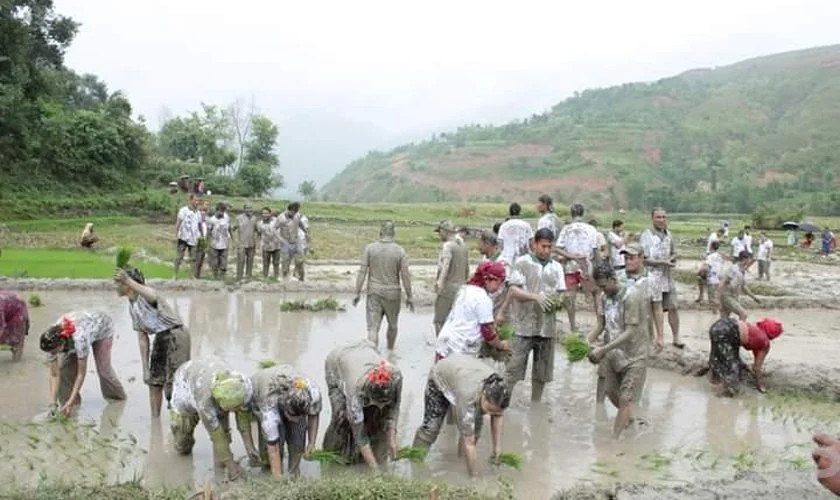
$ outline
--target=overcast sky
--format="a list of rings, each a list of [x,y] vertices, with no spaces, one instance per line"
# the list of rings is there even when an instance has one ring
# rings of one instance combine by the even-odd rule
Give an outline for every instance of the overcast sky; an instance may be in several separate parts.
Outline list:
[[[280,151],[287,180],[294,187],[306,177],[322,183],[358,155],[375,148],[388,147],[472,122],[503,122],[545,110],[577,90],[669,76],[691,68],[719,66],[760,55],[840,42],[839,1],[715,0],[688,2],[669,0],[566,1],[366,1],[149,0],[127,2],[108,0],[55,0],[57,10],[83,24],[65,60],[75,71],[95,73],[112,88],[125,90],[137,111],[156,128],[165,108],[173,115],[198,108],[200,102],[227,104],[238,98],[253,98],[259,108],[281,125]]]

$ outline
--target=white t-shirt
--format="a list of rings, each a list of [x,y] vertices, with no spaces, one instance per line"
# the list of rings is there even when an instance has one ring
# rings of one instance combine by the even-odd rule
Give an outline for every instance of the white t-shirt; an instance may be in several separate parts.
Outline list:
[[[545,228],[551,230],[554,235],[555,240],[558,235],[560,223],[556,215],[552,212],[547,212],[542,215],[538,221],[537,226],[537,230]]]
[[[557,239],[556,245],[570,254],[586,256],[588,268],[582,271],[587,274],[590,273],[592,255],[594,250],[599,248],[598,239],[598,231],[591,225],[580,220],[576,220],[564,227]],[[567,260],[565,266],[565,273],[570,274],[580,270],[578,263],[573,260]]]
[[[502,224],[499,230],[498,238],[502,244],[502,258],[509,262],[513,262],[520,256],[529,253],[530,249],[530,240],[534,237],[533,230],[529,224],[521,219],[515,218],[509,220]]]
[[[758,250],[757,259],[761,261],[769,261],[773,247],[773,242],[768,238],[763,242],[758,244]]]
[[[54,324],[60,325],[64,325],[65,317],[74,328],[72,335],[73,343],[73,352],[78,359],[87,359],[91,352],[94,343],[114,336],[114,330],[112,318],[108,315],[104,313],[96,312],[91,313],[79,311],[75,311],[67,314],[58,319]],[[50,353],[48,359],[53,360],[58,357]]]
[[[720,240],[718,236],[717,232],[712,232],[709,236],[707,242],[706,253],[708,254],[712,253],[712,243],[717,241],[719,242]]]
[[[473,356],[477,356],[484,341],[480,331],[480,325],[494,322],[492,301],[484,288],[471,285],[465,285],[460,288],[448,317],[440,332],[435,351],[444,358],[456,353]]]
[[[177,219],[180,223],[177,238],[184,241],[189,245],[194,246],[197,244],[200,234],[201,213],[197,210],[193,210],[188,206],[184,206],[179,210]]]
[[[610,246],[610,254],[611,264],[614,268],[618,267],[625,266],[625,259],[621,251],[626,248],[626,243],[622,237],[613,231],[610,231],[607,236]]]
[[[745,242],[740,239],[736,237],[733,238],[731,243],[732,249],[732,257],[738,257],[742,251],[746,250]]]
[[[719,252],[712,252],[707,257],[705,262],[707,269],[707,283],[710,285],[719,285],[721,273],[723,272],[724,260]]]
[[[752,239],[751,235],[747,234],[744,235],[744,240],[743,240],[745,248],[748,252],[752,254]]]

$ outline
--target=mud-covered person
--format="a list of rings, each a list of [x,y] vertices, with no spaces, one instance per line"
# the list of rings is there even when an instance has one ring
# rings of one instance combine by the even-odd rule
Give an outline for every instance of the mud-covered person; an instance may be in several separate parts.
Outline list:
[[[438,259],[435,286],[436,299],[434,307],[433,325],[434,325],[436,337],[446,321],[460,287],[469,279],[469,250],[467,244],[458,236],[456,228],[449,220],[443,220],[434,231],[438,233],[442,244]]]
[[[322,407],[322,400],[319,388],[308,378],[296,372],[290,365],[277,365],[259,370],[250,378],[254,393],[249,406],[260,422],[260,435],[259,444],[261,459],[265,454],[273,477],[277,479],[281,479],[284,448],[288,448],[289,456],[289,471],[295,478],[300,476],[300,463],[303,455],[313,452],[319,426],[319,417]]]
[[[288,205],[286,210],[277,216],[276,221],[276,225],[280,234],[280,240],[281,272],[283,279],[288,279],[293,262],[296,267],[300,263],[300,258],[298,246],[299,230],[301,224],[300,203],[294,202]]]
[[[164,395],[168,404],[171,399],[174,374],[178,367],[190,359],[190,336],[180,317],[154,289],[146,285],[144,276],[137,268],[131,268],[127,270],[117,270],[114,277],[119,295],[129,300],[129,312],[132,319],[133,329],[137,332],[139,349],[143,372],[143,380],[149,387],[151,414],[153,418],[159,418]],[[150,342],[150,336],[154,336],[154,341]]]
[[[490,415],[490,422],[492,445],[491,461],[496,461],[501,454],[502,440],[503,413],[510,403],[511,391],[503,377],[482,361],[471,356],[457,354],[440,361],[432,367],[427,382],[424,399],[424,415],[422,423],[416,432],[412,447],[426,449],[431,447],[438,437],[445,418],[450,408],[454,408],[455,421],[460,435],[459,451],[463,451],[468,471],[471,476],[478,475],[476,444],[480,435],[485,415]]]
[[[176,256],[174,262],[174,269],[175,279],[177,279],[179,269],[185,253],[188,253],[189,257],[193,262],[193,276],[195,277],[197,273],[195,266],[195,253],[197,244],[201,234],[200,228],[201,218],[198,208],[199,200],[195,194],[190,194],[188,204],[180,209],[178,213],[175,228],[176,242]]]
[[[765,392],[763,366],[770,349],[770,342],[783,333],[783,324],[772,319],[765,318],[754,324],[727,318],[717,320],[709,329],[710,346],[709,365],[710,378],[717,395],[733,396],[739,394],[742,377],[749,370],[739,355],[741,347],[753,352],[754,360],[752,374],[755,378],[757,391]]]
[[[234,412],[238,429],[251,464],[260,464],[260,457],[253,440],[251,425],[251,413],[248,409],[252,403],[253,391],[250,379],[231,369],[221,359],[211,357],[188,361],[179,367],[175,373],[170,414],[170,424],[175,450],[182,455],[190,454],[195,443],[194,432],[200,421],[209,435],[212,443],[215,468],[226,471],[228,479],[236,478],[244,472],[235,459],[230,448],[231,440],[229,414]]]
[[[720,252],[720,241],[713,241],[710,247],[710,252],[707,256],[698,273],[698,278],[699,294],[696,302],[702,302],[704,287],[707,291],[707,297],[713,311],[716,312],[719,306],[719,288],[725,262],[724,258]]]
[[[253,213],[253,205],[250,203],[245,203],[243,207],[243,212],[237,216],[232,232],[236,232],[238,236],[238,240],[236,270],[236,280],[240,282],[243,278],[243,271],[246,278],[250,280],[252,277],[257,235],[256,231],[257,219]]]
[[[497,291],[489,294],[493,304],[493,314],[498,326],[506,322],[507,318],[502,314],[502,306],[507,295],[508,287],[507,279],[510,275],[511,271],[510,264],[502,259],[501,253],[498,240],[495,234],[490,231],[483,231],[479,239],[478,248],[484,262],[499,262],[504,265],[506,280]]]
[[[51,413],[59,412],[68,417],[76,406],[81,402],[81,390],[86,378],[89,354],[93,353],[102,394],[104,398],[112,400],[126,400],[126,394],[112,366],[111,359],[114,332],[113,321],[106,313],[74,311],[64,315],[42,334],[40,340],[40,349],[49,354],[50,388]],[[64,403],[59,408],[59,402]]]
[[[557,252],[563,264],[565,276],[566,300],[566,306],[569,322],[570,332],[577,332],[576,313],[576,298],[579,291],[583,291],[593,299],[593,306],[597,308],[597,296],[600,292],[590,277],[592,266],[600,261],[598,232],[594,227],[583,220],[585,210],[583,204],[575,203],[570,208],[570,214],[573,218],[572,222],[564,226],[556,241]]]
[[[625,263],[624,256],[622,252],[626,247],[627,243],[627,236],[624,230],[624,222],[621,220],[613,220],[611,231],[607,234],[608,252],[610,262],[614,269],[617,273],[625,268]]]
[[[373,344],[366,340],[362,340],[337,347],[328,354],[325,363],[326,380],[332,411],[332,416],[323,440],[323,449],[339,453],[350,465],[363,462],[376,471],[388,458],[395,459],[397,451],[396,436],[401,400],[403,379],[399,368],[380,357]]]
[[[22,357],[26,337],[28,334],[30,326],[27,304],[19,296],[13,293],[5,291],[0,291],[0,345],[7,346],[11,349],[13,361],[19,361]]]
[[[604,263],[596,267],[593,273],[595,281],[605,294],[614,297],[618,297],[618,309],[614,310],[619,328],[621,332],[604,345],[593,349],[589,356],[590,361],[601,364],[605,362],[605,394],[618,409],[613,430],[613,437],[617,439],[629,425],[633,416],[634,409],[641,397],[646,377],[646,362],[650,345],[650,332],[649,325],[650,303],[643,286],[635,286],[622,288],[615,276],[615,272],[609,264]]]
[[[354,306],[359,303],[363,286],[367,280],[366,313],[367,339],[379,348],[379,332],[383,318],[387,319],[387,348],[393,351],[398,333],[398,322],[401,306],[401,285],[405,292],[406,304],[410,311],[414,311],[408,256],[404,249],[395,242],[395,227],[393,221],[384,221],[380,230],[380,240],[367,245],[362,255],[356,282]]]
[[[510,204],[509,209],[509,218],[499,227],[498,238],[501,244],[502,254],[502,258],[506,261],[512,263],[519,257],[528,253],[530,248],[530,243],[533,236],[533,230],[528,222],[521,219],[521,206],[515,202]]]
[[[644,249],[645,255],[645,264],[648,270],[648,278],[653,308],[653,321],[656,338],[656,345],[659,349],[664,346],[664,320],[666,312],[673,339],[673,346],[681,349],[685,346],[680,340],[680,327],[678,309],[677,291],[672,276],[672,270],[676,265],[676,257],[673,236],[668,227],[667,211],[663,208],[657,207],[651,211],[652,227],[645,230],[640,237],[640,242]]]
[[[228,207],[223,203],[217,203],[215,214],[207,220],[208,237],[210,241],[210,265],[214,278],[224,278],[227,272],[228,254],[231,237],[230,219],[226,212]]]
[[[262,273],[264,279],[268,278],[270,268],[272,271],[272,278],[277,279],[279,274],[281,243],[279,231],[276,226],[276,219],[268,206],[261,209],[261,217],[256,226],[256,232],[260,239],[260,245],[262,257]]]
[[[549,195],[543,194],[538,199],[536,205],[536,210],[541,214],[537,224],[537,230],[545,228],[551,230],[555,235],[559,234],[562,229],[563,223],[557,216],[554,211],[553,199]]]
[[[305,280],[305,266],[306,258],[311,247],[311,234],[309,220],[305,215],[301,214],[298,230],[297,252],[294,266],[293,275],[298,278],[301,282]]]
[[[600,306],[596,311],[596,323],[587,338],[589,345],[596,345],[603,335],[601,345],[606,345],[623,333],[624,329],[623,318],[623,297],[627,284],[623,283],[616,275],[617,287],[611,287],[602,293]],[[614,377],[610,370],[609,363],[599,363],[597,371],[596,396],[596,404],[603,404],[606,398],[607,380]]]
[[[502,312],[511,302],[514,333],[512,344],[512,356],[508,363],[505,378],[512,389],[517,382],[524,380],[529,358],[532,354],[531,401],[540,401],[546,383],[553,381],[553,373],[557,335],[556,320],[556,304],[566,290],[563,267],[551,257],[555,237],[551,230],[543,228],[537,231],[534,237],[532,253],[519,257],[514,263],[508,283],[510,288]]]
[[[747,317],[747,312],[740,302],[739,298],[742,292],[752,298],[757,304],[761,305],[761,300],[751,291],[746,282],[746,271],[752,263],[754,257],[744,249],[735,259],[720,284],[718,293],[719,297],[720,319],[727,319],[733,313],[737,315],[740,321],[746,321]]]

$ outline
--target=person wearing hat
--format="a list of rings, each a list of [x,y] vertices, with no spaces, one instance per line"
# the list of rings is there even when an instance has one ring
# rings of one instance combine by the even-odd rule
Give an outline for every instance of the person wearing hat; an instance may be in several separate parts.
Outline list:
[[[322,406],[321,394],[318,388],[310,379],[297,373],[290,365],[277,365],[260,369],[251,378],[253,396],[250,407],[252,411],[258,418],[260,423],[259,444],[261,460],[266,454],[273,478],[281,479],[284,447],[285,442],[289,451],[289,470],[294,477],[300,476],[300,461],[304,454],[313,452],[319,425],[319,416]]]
[[[735,259],[720,284],[718,293],[721,319],[729,318],[731,313],[735,313],[741,321],[745,321],[747,317],[747,313],[739,299],[741,293],[744,293],[753,299],[759,306],[761,302],[752,292],[747,285],[746,280],[746,269],[752,264],[753,256],[744,249]]]
[[[337,347],[328,354],[325,363],[326,380],[332,411],[332,417],[324,437],[322,446],[324,450],[336,452],[344,458],[348,464],[365,463],[374,471],[389,458],[396,459],[397,448],[396,432],[400,409],[403,378],[399,369],[379,355],[374,345],[366,339]]]
[[[380,240],[367,245],[361,257],[361,262],[356,281],[356,294],[352,304],[356,306],[359,302],[363,286],[367,280],[366,312],[367,338],[378,347],[379,343],[379,331],[384,317],[387,321],[387,347],[391,351],[394,347],[398,332],[398,322],[401,306],[401,285],[405,292],[406,304],[410,311],[414,310],[412,294],[411,279],[408,264],[408,257],[404,249],[394,241],[395,229],[393,221],[384,221],[380,230]]]
[[[71,414],[75,406],[81,402],[80,393],[86,377],[88,356],[93,353],[103,398],[115,400],[126,400],[126,394],[111,364],[111,354],[114,330],[112,318],[105,313],[74,311],[63,315],[40,336],[40,349],[49,354],[50,388],[51,413],[59,411],[67,417]]]
[[[13,361],[19,361],[22,357],[25,339],[29,332],[30,324],[27,305],[25,301],[16,294],[6,291],[0,291],[0,346],[7,346],[11,349]]]
[[[476,443],[480,435],[485,413],[490,416],[490,426],[492,442],[492,453],[491,460],[495,461],[501,455],[503,414],[510,402],[511,390],[503,377],[484,362],[472,356],[460,354],[456,354],[435,364],[430,371],[426,386],[424,400],[424,417],[421,425],[416,432],[413,444],[415,448],[429,449],[438,437],[445,417],[451,408],[454,408],[455,419],[460,436],[459,448],[464,454],[469,474],[474,477],[478,474]]]
[[[229,413],[235,412],[237,427],[251,463],[259,463],[260,458],[251,433],[251,415],[248,409],[253,399],[253,390],[250,379],[238,372],[232,370],[220,358],[211,357],[185,362],[175,373],[170,414],[170,425],[175,450],[182,455],[190,454],[195,443],[194,429],[201,422],[209,434],[212,443],[215,466],[226,471],[229,479],[242,474],[242,468],[235,460],[230,448]]]
[[[765,318],[754,324],[728,318],[720,318],[709,329],[710,344],[709,367],[710,377],[718,395],[734,396],[739,393],[743,375],[749,371],[739,354],[741,346],[753,352],[754,362],[752,373],[755,378],[757,391],[766,392],[763,377],[763,365],[770,348],[770,342],[783,334],[783,325],[776,320]]]
[[[154,289],[146,285],[144,275],[137,268],[117,269],[114,276],[118,295],[128,299],[133,328],[137,333],[143,373],[143,381],[149,386],[151,414],[154,419],[160,416],[163,396],[169,402],[171,398],[174,375],[177,368],[190,359],[190,336],[180,317]],[[154,336],[154,340],[150,347],[150,336]]]
[[[247,279],[250,280],[252,277],[257,235],[256,229],[257,219],[253,212],[253,205],[249,202],[244,204],[242,213],[237,216],[235,224],[231,231],[238,233],[237,259],[236,266],[236,277],[237,281],[241,281],[243,277],[243,270]]]
[[[439,335],[440,331],[448,316],[459,289],[469,278],[469,252],[467,244],[457,235],[457,230],[451,221],[443,220],[435,230],[439,235],[442,245],[438,260],[435,288],[436,297],[433,322],[436,336]]]

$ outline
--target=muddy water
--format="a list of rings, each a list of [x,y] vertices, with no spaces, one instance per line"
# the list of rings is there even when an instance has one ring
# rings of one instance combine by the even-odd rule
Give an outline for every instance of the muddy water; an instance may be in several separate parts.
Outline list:
[[[0,481],[36,482],[39,476],[117,480],[142,476],[148,484],[192,484],[212,477],[212,459],[208,436],[199,426],[193,456],[183,458],[173,453],[165,415],[159,423],[150,422],[146,387],[142,384],[136,337],[131,328],[126,302],[107,292],[45,292],[40,294],[45,306],[31,310],[33,328],[22,363],[12,364],[9,353],[0,353],[0,423],[0,454]],[[581,481],[594,482],[622,481],[681,482],[710,477],[727,477],[742,469],[768,470],[808,467],[810,433],[818,428],[840,431],[800,406],[794,414],[779,410],[779,403],[753,393],[736,400],[711,398],[706,380],[651,369],[639,413],[647,423],[633,428],[621,442],[609,440],[614,409],[594,407],[594,370],[586,361],[571,366],[558,354],[555,382],[547,388],[545,404],[530,404],[528,382],[518,385],[504,423],[504,448],[525,457],[521,472],[486,468],[479,482],[492,489],[500,475],[511,481],[522,498],[547,498],[553,492]],[[280,294],[181,293],[169,298],[187,323],[193,335],[193,359],[212,354],[225,358],[233,367],[250,374],[263,358],[292,364],[324,385],[324,354],[337,344],[364,336],[364,307],[350,308],[344,313],[280,313]],[[112,314],[118,331],[113,354],[114,367],[127,389],[128,401],[108,405],[101,397],[91,361],[77,424],[32,424],[45,409],[48,398],[48,375],[37,347],[37,334],[62,313],[75,309],[99,310]],[[403,370],[405,382],[398,440],[408,446],[422,418],[424,382],[433,357],[430,310],[402,314],[399,340],[391,359]],[[446,428],[423,465],[393,464],[394,472],[419,477],[436,476],[456,483],[467,482],[464,464],[456,458],[454,427]],[[820,313],[807,314],[800,311],[789,321],[817,334],[829,320]],[[786,332],[771,356],[795,352],[809,342]],[[701,313],[685,313],[682,320],[686,331],[703,332],[712,316]],[[489,427],[479,443],[480,458],[489,456]],[[304,463],[304,475],[318,475],[321,469],[315,463]],[[245,453],[237,435],[232,449],[238,457]],[[321,436],[329,419],[329,403],[325,402]],[[690,333],[689,342],[702,342],[702,333]],[[789,337],[792,347],[782,347]]]

